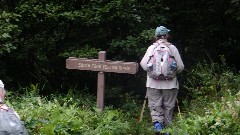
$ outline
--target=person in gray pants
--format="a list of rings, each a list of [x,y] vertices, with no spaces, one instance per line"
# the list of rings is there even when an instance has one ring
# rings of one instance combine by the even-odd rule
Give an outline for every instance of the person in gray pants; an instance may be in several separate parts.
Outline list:
[[[155,78],[150,78],[148,74],[146,83],[148,100],[148,106],[150,110],[151,114],[152,121],[154,124],[155,132],[158,133],[165,127],[169,126],[172,121],[173,111],[176,101],[179,89],[179,84],[176,76],[172,79],[168,80],[159,80]],[[178,49],[168,41],[169,36],[169,32],[170,30],[163,26],[161,26],[156,28],[155,33],[156,42],[149,46],[145,54],[140,63],[141,67],[146,71],[148,70],[148,63],[149,59],[152,55],[153,50],[157,43],[165,44],[168,47],[177,64],[176,74],[179,74],[184,69],[184,65],[180,55]]]

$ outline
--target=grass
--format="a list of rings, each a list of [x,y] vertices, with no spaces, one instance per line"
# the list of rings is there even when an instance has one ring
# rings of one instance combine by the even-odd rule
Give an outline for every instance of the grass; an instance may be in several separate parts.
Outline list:
[[[10,98],[6,101],[8,105],[13,107],[19,114],[24,122],[26,127],[31,135],[107,135],[146,135],[153,134],[153,130],[148,109],[146,107],[142,123],[138,122],[142,105],[142,102],[138,101],[136,96],[128,93],[128,94],[121,95],[122,99],[121,105],[116,108],[109,106],[108,105],[102,113],[97,107],[96,109],[95,97],[89,94],[78,93],[70,90],[69,94],[65,95],[56,94],[46,97],[42,97],[38,94],[39,90],[38,85],[30,85],[28,88],[24,88],[25,94],[21,95],[16,95],[12,93],[8,94]],[[174,135],[217,135],[221,134],[228,135],[240,135],[240,117],[240,94],[239,90],[240,86],[240,75],[237,73],[233,73],[229,68],[223,67],[215,63],[208,63],[204,62],[198,64],[189,71],[186,76],[186,81],[184,84],[186,95],[185,97],[180,97],[182,105],[181,108],[181,114],[177,113],[171,126],[166,129],[165,130]]]

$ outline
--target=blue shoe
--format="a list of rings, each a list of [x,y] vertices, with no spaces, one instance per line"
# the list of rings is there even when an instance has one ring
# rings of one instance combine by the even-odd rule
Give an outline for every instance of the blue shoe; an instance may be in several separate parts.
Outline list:
[[[163,125],[157,121],[155,122],[154,123],[154,128],[156,133],[161,131],[162,129],[163,131]]]

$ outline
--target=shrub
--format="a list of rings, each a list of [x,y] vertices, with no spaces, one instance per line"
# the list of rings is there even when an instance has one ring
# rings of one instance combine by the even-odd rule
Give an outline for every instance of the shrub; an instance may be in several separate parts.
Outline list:
[[[240,86],[240,75],[234,73],[228,68],[220,65],[216,63],[209,63],[205,62],[203,63],[199,63],[188,73],[187,78],[187,82],[185,85],[191,96],[189,101],[184,101],[184,107],[183,114],[178,115],[171,126],[166,130],[172,134],[201,135],[213,135],[224,134],[228,135],[233,134],[235,135],[240,134],[240,129],[239,125],[240,123],[240,119],[238,116],[240,113],[240,103],[239,105],[240,97],[239,98],[240,92],[239,90]]]
[[[94,134],[99,135],[119,135],[126,134],[133,135],[137,134],[142,135],[151,133],[152,129],[148,128],[151,126],[146,122],[137,123],[136,114],[131,114],[127,113],[126,114],[127,110],[115,109],[111,107],[106,107],[104,111],[101,111],[97,108],[95,103],[96,99],[94,99],[92,95],[86,94],[82,94],[70,92],[69,94],[63,96],[58,94],[47,97],[40,97],[38,94],[38,85],[32,85],[28,88],[25,88],[26,94],[21,96],[10,94],[10,98],[7,103],[14,108],[18,112],[25,124],[30,134],[53,135],[57,134],[58,135],[90,135]],[[132,107],[137,107],[135,103],[132,105],[130,105],[132,110],[128,110],[133,113],[135,109]],[[130,102],[125,104],[129,107]]]

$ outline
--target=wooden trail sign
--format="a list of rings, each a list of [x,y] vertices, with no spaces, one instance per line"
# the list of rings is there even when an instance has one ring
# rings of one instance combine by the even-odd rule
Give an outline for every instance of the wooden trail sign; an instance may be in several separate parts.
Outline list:
[[[105,81],[105,77],[104,72],[108,72],[123,73],[133,74],[137,73],[139,65],[137,64],[139,63],[132,62],[114,61],[106,60],[106,52],[104,51],[100,51],[98,57],[98,59],[77,58],[73,57],[69,57],[66,61],[66,68],[69,69],[87,70],[94,71],[100,71],[98,72],[97,91],[97,107],[103,110],[104,106],[104,97]]]

